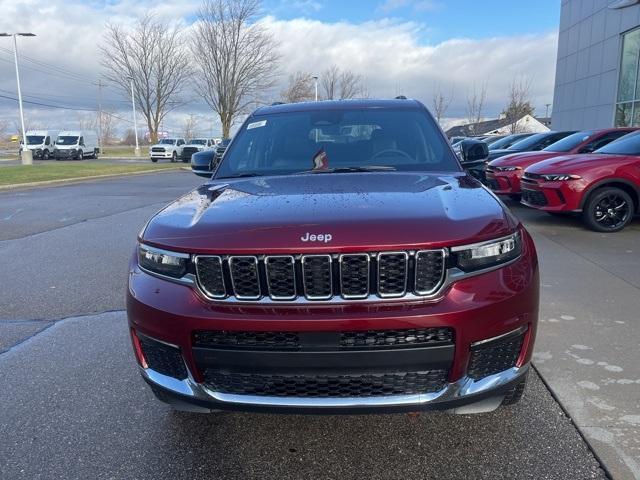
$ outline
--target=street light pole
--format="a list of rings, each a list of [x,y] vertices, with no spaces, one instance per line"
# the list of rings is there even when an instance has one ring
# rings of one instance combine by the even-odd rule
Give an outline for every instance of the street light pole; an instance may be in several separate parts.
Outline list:
[[[16,74],[18,98],[23,141],[20,153],[21,159],[21,163],[24,165],[32,165],[33,161],[32,152],[28,149],[26,135],[24,119],[23,107],[21,90],[18,59],[17,42],[17,36],[26,36],[31,37],[36,35],[32,33],[15,33],[11,34],[5,33],[0,33],[0,37],[7,37],[12,36],[14,41],[14,57]]]
[[[318,76],[313,76],[312,78],[314,79],[315,85],[315,100],[317,103],[318,99]]]
[[[131,92],[132,102],[133,118],[134,126],[135,140],[136,144],[134,152],[136,157],[141,157],[141,152],[139,147],[138,136],[136,116],[135,99],[134,94],[134,85],[133,78],[131,78]]]

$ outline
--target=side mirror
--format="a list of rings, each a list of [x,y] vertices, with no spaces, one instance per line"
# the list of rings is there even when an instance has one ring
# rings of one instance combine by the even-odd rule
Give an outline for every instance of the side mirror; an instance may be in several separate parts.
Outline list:
[[[467,139],[460,142],[459,147],[459,152],[460,160],[464,164],[488,161],[489,151],[487,144],[482,141],[470,139]]]
[[[192,172],[198,176],[210,179],[212,175],[212,173],[210,172],[194,171]]]

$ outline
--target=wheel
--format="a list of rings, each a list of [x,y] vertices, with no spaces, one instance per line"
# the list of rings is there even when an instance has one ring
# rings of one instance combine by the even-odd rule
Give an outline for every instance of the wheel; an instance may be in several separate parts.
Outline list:
[[[84,154],[82,150],[79,150],[77,154],[77,155],[76,159],[79,160],[83,160],[84,156]]]
[[[49,160],[50,156],[49,150],[45,149],[42,154],[42,159],[45,160]]]
[[[91,157],[93,159],[98,159],[98,154],[99,156],[98,149],[94,149],[93,153]]]
[[[158,159],[156,158],[151,158],[151,160],[153,163],[157,163]]]
[[[602,232],[614,232],[622,230],[631,220],[635,211],[635,206],[631,197],[628,193],[621,189],[616,187],[603,187],[592,193],[585,204],[582,215],[583,221],[587,227],[595,231]]]
[[[523,380],[509,390],[505,396],[502,402],[502,406],[514,405],[520,401],[524,393],[526,386],[527,379],[526,376]]]
[[[177,158],[177,153],[174,151],[172,155],[171,161],[172,163],[176,162]]]

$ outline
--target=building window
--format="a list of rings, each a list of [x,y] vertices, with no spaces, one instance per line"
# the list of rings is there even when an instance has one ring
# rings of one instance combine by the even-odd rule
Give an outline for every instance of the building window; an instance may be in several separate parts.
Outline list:
[[[640,54],[640,27],[634,30],[626,33],[622,36],[622,51],[619,75],[618,90],[615,114],[615,125],[618,127],[629,126],[640,126],[640,85],[639,76]]]

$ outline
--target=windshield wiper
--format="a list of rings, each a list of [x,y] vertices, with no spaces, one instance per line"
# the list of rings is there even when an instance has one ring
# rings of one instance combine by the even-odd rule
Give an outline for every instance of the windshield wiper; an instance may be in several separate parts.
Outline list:
[[[241,173],[220,177],[215,177],[218,179],[241,178],[246,177],[256,177],[261,176],[263,175],[258,173],[252,172],[247,172],[245,173]]]
[[[319,169],[309,170],[297,172],[294,174],[313,174],[336,173],[368,172],[389,171],[396,171],[396,168],[389,166],[363,166],[359,167],[339,167],[335,168]]]

